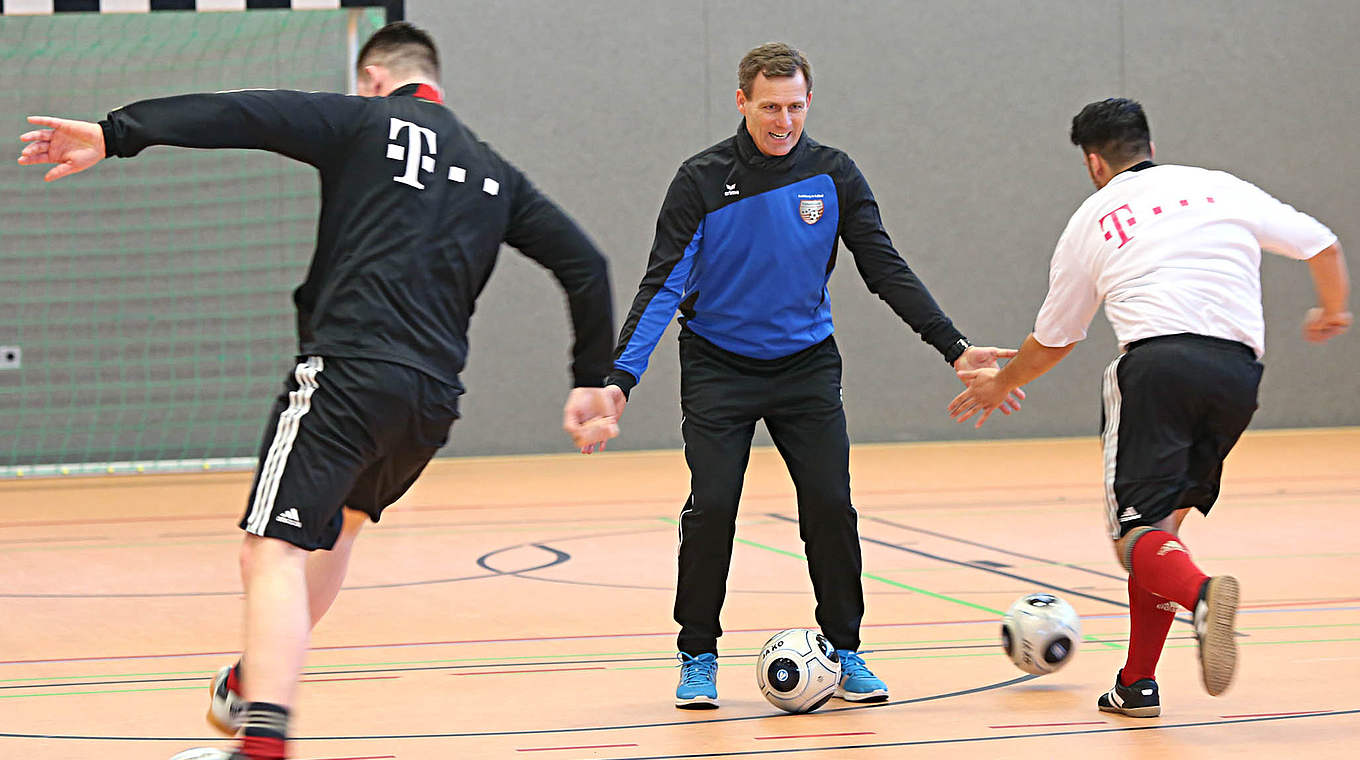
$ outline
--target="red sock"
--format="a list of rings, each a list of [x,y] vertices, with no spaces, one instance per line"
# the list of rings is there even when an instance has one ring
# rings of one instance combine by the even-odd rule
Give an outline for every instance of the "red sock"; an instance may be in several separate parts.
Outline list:
[[[1176,602],[1186,609],[1193,611],[1198,601],[1201,588],[1208,577],[1193,563],[1187,550],[1177,537],[1165,531],[1155,530],[1144,534],[1134,546],[1132,557],[1132,576],[1140,587],[1156,595]]]
[[[249,760],[285,760],[285,740],[274,737],[244,736],[239,751]]]
[[[1174,616],[1171,602],[1155,595],[1139,586],[1131,574],[1128,581],[1128,592],[1130,604],[1130,635],[1126,661],[1119,678],[1121,685],[1128,686],[1140,679],[1155,679],[1155,670]]]
[[[226,682],[227,688],[237,694],[241,694],[241,661],[239,660],[229,671]]]

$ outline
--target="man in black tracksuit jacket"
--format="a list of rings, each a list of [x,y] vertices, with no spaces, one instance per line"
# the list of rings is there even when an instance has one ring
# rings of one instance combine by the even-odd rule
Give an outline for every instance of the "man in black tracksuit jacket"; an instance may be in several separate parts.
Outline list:
[[[259,760],[283,757],[288,714],[310,627],[326,611],[341,586],[354,536],[366,518],[374,520],[413,483],[457,419],[470,316],[504,242],[551,270],[567,294],[575,334],[573,381],[563,423],[577,445],[589,450],[618,431],[602,412],[612,410],[601,387],[609,367],[613,333],[611,297],[605,259],[575,224],[516,169],[478,138],[441,104],[436,46],[425,32],[399,22],[376,32],[359,54],[360,96],[268,90],[188,95],[137,102],[115,111],[98,124],[34,116],[31,121],[51,129],[28,132],[21,164],[55,163],[49,181],[89,167],[106,156],[132,157],[151,145],[269,150],[311,165],[319,171],[322,199],[316,247],[305,281],[295,291],[300,358],[273,410],[260,451],[260,463],[242,527],[247,533],[242,555],[247,595],[246,657],[220,671],[214,685],[211,721],[226,732],[244,731],[236,757]],[[229,757],[224,751],[204,749],[196,757]]]
[[[661,208],[649,264],[620,335],[609,387],[617,406],[643,375],[653,349],[677,308],[682,313],[680,343],[682,430],[692,489],[680,518],[679,570],[675,608],[682,673],[675,704],[681,708],[716,708],[716,649],[741,489],[756,421],[763,419],[796,485],[800,529],[817,600],[816,619],[841,660],[843,674],[835,695],[851,701],[886,701],[888,687],[868,670],[857,653],[864,605],[860,580],[861,557],[849,482],[849,444],[841,397],[841,360],[834,341],[827,285],[836,257],[838,238],[845,241],[867,286],[955,367],[991,366],[1008,351],[970,346],[894,249],[865,178],[846,153],[817,143],[801,132],[811,94],[811,70],[801,52],[779,42],[750,50],[740,65],[737,104],[745,117],[736,134],[687,160],[677,172]]]

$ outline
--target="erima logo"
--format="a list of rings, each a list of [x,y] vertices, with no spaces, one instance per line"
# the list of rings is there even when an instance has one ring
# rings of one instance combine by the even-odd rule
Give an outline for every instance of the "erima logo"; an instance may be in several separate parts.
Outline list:
[[[296,508],[291,508],[276,516],[275,520],[294,527],[301,528],[300,516]]]
[[[724,183],[725,187],[724,197],[739,195],[740,191],[737,188],[736,184],[728,184]]]

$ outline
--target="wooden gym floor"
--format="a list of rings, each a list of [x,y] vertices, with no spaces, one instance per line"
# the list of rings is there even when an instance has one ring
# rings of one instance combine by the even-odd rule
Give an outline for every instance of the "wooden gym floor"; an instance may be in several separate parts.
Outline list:
[[[437,462],[407,497],[360,537],[346,589],[316,632],[294,725],[293,757],[306,759],[807,757],[811,758],[996,757],[1352,758],[1360,748],[1360,564],[1360,429],[1249,433],[1228,463],[1224,494],[1211,522],[1191,517],[1185,539],[1207,572],[1232,572],[1243,581],[1242,664],[1233,690],[1216,699],[1201,691],[1190,625],[1177,622],[1161,664],[1162,718],[1137,720],[1099,713],[1093,705],[1121,665],[1127,632],[1124,579],[1103,533],[1099,454],[1096,439],[856,447],[852,465],[866,567],[868,661],[893,690],[887,705],[851,707],[837,700],[811,716],[780,715],[757,694],[752,666],[755,650],[775,629],[813,625],[812,604],[787,475],[773,450],[756,451],[748,478],[724,619],[719,711],[681,712],[670,706],[674,685],[672,602],[676,516],[688,485],[680,452],[453,460]],[[185,747],[219,743],[203,721],[209,675],[238,651],[241,609],[234,528],[250,480],[246,473],[5,482],[0,495],[0,758],[166,758]],[[1050,589],[1075,604],[1087,638],[1066,670],[1035,680],[1012,668],[997,646],[999,612],[1022,593]]]

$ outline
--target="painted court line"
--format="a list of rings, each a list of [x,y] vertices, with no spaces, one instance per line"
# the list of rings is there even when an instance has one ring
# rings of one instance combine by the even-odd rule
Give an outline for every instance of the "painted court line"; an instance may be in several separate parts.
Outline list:
[[[1224,715],[1219,717],[1226,719],[1245,718],[1259,718],[1308,715],[1331,712],[1327,710],[1311,710],[1309,711],[1281,712],[1275,713],[1240,714],[1238,715]]]
[[[526,669],[513,669],[451,673],[448,675],[455,676],[482,675],[496,675],[530,673],[555,672],[580,671],[591,670],[604,670],[604,666],[594,666],[592,667],[554,668]]]
[[[341,678],[301,678],[299,682],[306,683],[344,681],[381,680],[387,680],[400,678],[400,676],[392,675],[388,676],[345,677]]]
[[[521,643],[598,639],[675,637],[675,630],[660,632],[650,632],[560,635],[554,636],[410,642],[396,642],[312,647],[309,651],[339,651],[479,644]],[[238,656],[240,651],[218,651],[94,656],[13,660],[0,660],[0,666],[81,662],[189,658],[213,656]],[[993,618],[965,620],[938,620],[907,622],[864,624],[861,628],[904,628],[955,625],[994,625],[998,621]],[[1299,613],[1326,611],[1358,611],[1360,606],[1342,607],[1239,609],[1239,614]],[[727,634],[777,632],[777,628],[726,629]],[[1083,615],[1082,619],[1115,619],[1125,617],[1126,613],[1113,614]],[[1336,603],[1328,600],[1316,604]]]
[[[997,725],[991,725],[987,728],[996,729],[1006,729],[1023,728],[1046,727],[1076,726],[1083,725],[1101,725],[1106,723],[1106,721],[1082,721],[1080,722],[1068,722],[1046,723]],[[1229,716],[1220,716],[1223,717],[1231,717]]]
[[[792,739],[855,736],[877,735],[874,731],[862,731],[860,732],[851,732],[829,733],[794,735],[768,736],[759,736],[753,738],[757,740],[769,740]]]
[[[610,748],[633,747],[640,746],[635,743],[625,743],[623,744],[589,745],[554,747],[530,748],[520,748],[515,751],[520,752],[529,752],[548,751],[571,750],[596,749]]]

